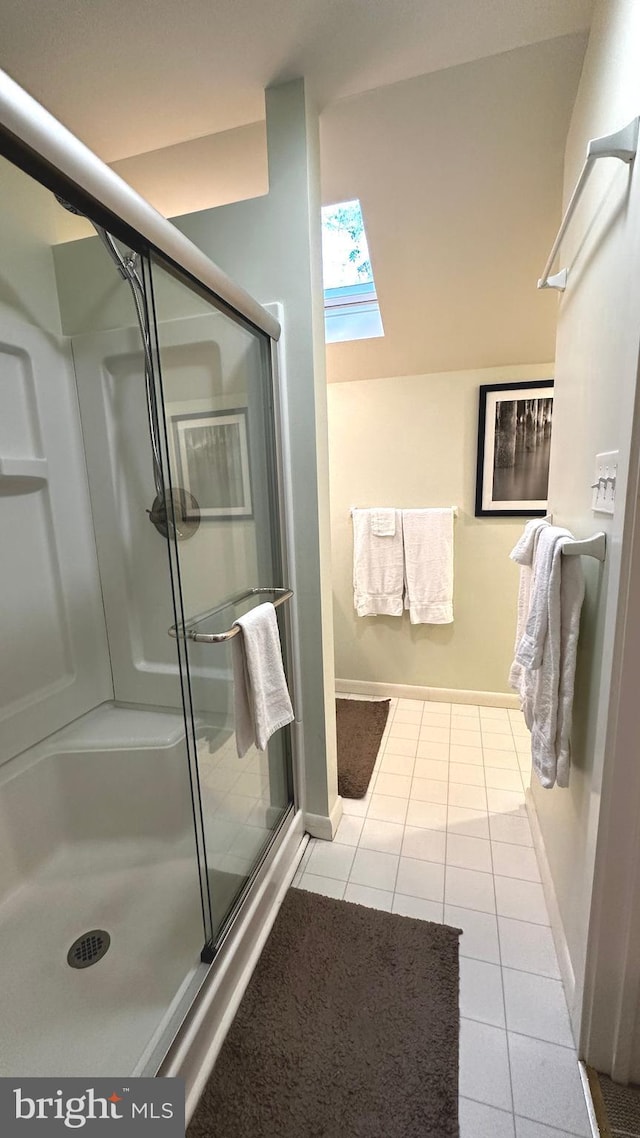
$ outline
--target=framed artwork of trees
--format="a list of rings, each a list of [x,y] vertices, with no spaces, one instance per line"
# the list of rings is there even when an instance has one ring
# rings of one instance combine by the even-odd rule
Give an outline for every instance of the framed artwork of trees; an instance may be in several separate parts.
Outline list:
[[[494,516],[511,517],[524,516],[544,516],[547,512],[550,447],[553,416],[553,379],[480,386],[475,517]]]

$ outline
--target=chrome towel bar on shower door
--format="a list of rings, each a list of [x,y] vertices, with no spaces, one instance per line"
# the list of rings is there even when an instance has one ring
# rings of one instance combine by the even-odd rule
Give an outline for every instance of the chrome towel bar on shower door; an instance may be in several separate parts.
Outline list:
[[[174,625],[169,630],[169,635],[175,638],[189,639],[199,643],[215,643],[227,641],[239,633],[240,628],[236,625],[227,630],[220,633],[209,633],[198,631],[197,626],[201,624],[206,620],[233,606],[258,595],[270,594],[275,598],[272,602],[275,608],[287,601],[294,595],[293,590],[287,588],[267,587],[254,587],[242,593],[221,605],[189,620],[183,625]]]

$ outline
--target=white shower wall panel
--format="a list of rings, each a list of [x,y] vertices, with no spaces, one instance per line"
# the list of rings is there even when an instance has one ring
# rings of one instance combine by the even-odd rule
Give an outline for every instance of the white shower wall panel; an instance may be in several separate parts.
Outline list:
[[[29,321],[19,309],[3,303],[0,307],[0,516],[4,549],[0,562],[0,591],[3,613],[3,643],[0,658],[0,762],[7,760],[113,695],[70,345],[66,339]]]
[[[73,346],[116,699],[122,702],[179,707],[181,702],[175,640],[167,634],[174,621],[166,542],[147,519],[155,494],[144,377],[144,360],[137,326],[73,336]],[[163,380],[169,426],[169,452],[173,463],[175,456],[171,426],[172,416],[223,410],[247,406],[248,368],[253,365],[237,351],[237,338],[225,332],[226,317],[210,314],[162,322]],[[232,523],[203,518],[195,540],[180,543],[180,567],[187,619],[202,612],[258,583],[260,559],[253,519],[237,519]],[[194,704],[199,714],[210,713],[217,724],[228,717],[231,706],[231,672],[229,652],[220,646],[189,645]]]
[[[128,328],[74,338],[73,345],[95,529],[116,698],[126,702],[179,707],[181,698],[174,641],[168,637],[168,628],[174,623],[166,541],[149,522],[148,514],[155,496],[149,429],[145,397],[143,356],[138,328]]]

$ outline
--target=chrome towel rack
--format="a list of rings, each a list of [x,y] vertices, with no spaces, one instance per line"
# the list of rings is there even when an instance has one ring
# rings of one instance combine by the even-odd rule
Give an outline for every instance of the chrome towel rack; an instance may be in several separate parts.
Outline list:
[[[599,158],[615,157],[630,166],[634,161],[637,151],[640,118],[636,117],[620,130],[609,135],[590,140],[588,144],[586,158],[576,186],[571,197],[541,277],[536,285],[538,289],[552,288],[561,291],[565,290],[569,271],[565,268],[552,276],[550,274],[558,250],[576,208],[578,201],[595,163]]]
[[[294,596],[293,590],[287,588],[267,587],[254,587],[225,602],[217,607],[195,617],[181,625],[172,625],[168,634],[174,638],[188,639],[200,643],[216,643],[228,641],[240,632],[240,628],[237,624],[220,633],[209,633],[197,630],[199,625],[227,609],[255,596],[269,594],[274,595],[273,606],[277,607]]]

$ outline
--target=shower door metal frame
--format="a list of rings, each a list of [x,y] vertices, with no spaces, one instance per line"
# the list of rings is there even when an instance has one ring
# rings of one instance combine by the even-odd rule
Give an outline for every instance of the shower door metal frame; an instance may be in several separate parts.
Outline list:
[[[189,1122],[223,1042],[230,1023],[265,944],[282,901],[303,855],[307,840],[301,806],[305,790],[304,737],[302,720],[298,714],[290,725],[294,806],[285,816],[223,932],[214,962],[193,985],[191,1006],[176,1021],[171,1041],[163,1050],[158,1049],[150,1058],[149,1071],[164,1077],[182,1076],[186,1084],[186,1118]],[[290,425],[288,419],[287,379],[284,348],[286,334],[281,305],[273,302],[266,309],[283,327],[282,338],[271,339],[271,380],[273,385],[277,480],[280,503],[282,558],[294,596],[283,608],[285,632],[290,649],[290,686],[294,708],[298,707],[296,696],[301,690],[301,665],[299,648],[297,603],[299,599],[294,559],[293,492],[289,454]]]
[[[301,810],[305,801],[305,772],[304,735],[300,703],[302,688],[298,610],[300,597],[293,549],[295,544],[292,472],[292,464],[289,451],[291,434],[291,427],[288,418],[287,377],[285,366],[285,337],[282,307],[278,302],[266,305],[266,310],[278,324],[280,335],[271,339],[271,374],[274,414],[277,485],[281,523],[280,538],[282,549],[282,563],[286,568],[289,584],[294,594],[290,602],[284,606],[284,621],[290,664],[290,682],[292,702],[296,716],[290,727],[294,810]]]
[[[203,964],[212,964],[226,939],[262,866],[272,853],[278,836],[299,808],[301,800],[299,777],[302,766],[298,752],[301,735],[299,720],[290,725],[288,750],[291,800],[265,848],[260,855],[220,929],[215,933],[211,921],[211,899],[207,870],[206,841],[195,733],[195,716],[191,686],[191,677],[186,638],[178,635],[175,638],[178,652],[187,744],[192,781],[194,818],[206,935],[201,957]],[[268,378],[273,409],[274,483],[278,521],[277,542],[282,571],[289,577],[293,570],[293,560],[287,536],[291,527],[292,509],[285,471],[289,468],[284,459],[285,437],[283,418],[286,402],[281,399],[281,372],[276,370],[280,359],[273,340],[260,329],[258,333],[265,348],[268,338]],[[143,279],[150,337],[150,351],[153,368],[152,409],[158,425],[162,470],[169,472],[169,489],[173,483],[165,414],[160,342],[157,335],[161,324],[157,317],[154,296],[153,272],[155,263],[189,286],[189,281],[184,282],[184,272],[155,252],[142,258]],[[170,565],[176,628],[186,627],[177,541],[168,533],[166,538]],[[293,634],[291,602],[283,607],[284,634],[287,658],[291,661],[290,687],[294,708],[299,685],[297,641]],[[199,290],[205,292],[213,309],[231,317],[243,328],[247,323],[241,314],[233,313],[198,282]],[[168,500],[173,513],[174,503],[170,494]],[[175,515],[172,528],[177,533]]]

